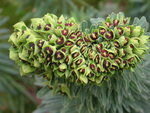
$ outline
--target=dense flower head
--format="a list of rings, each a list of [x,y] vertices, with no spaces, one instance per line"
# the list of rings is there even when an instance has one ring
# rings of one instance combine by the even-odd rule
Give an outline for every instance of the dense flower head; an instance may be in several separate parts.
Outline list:
[[[146,53],[148,48],[147,44],[149,36],[145,34],[144,29],[140,26],[130,24],[130,18],[125,18],[125,16],[121,14],[117,14],[114,16],[108,16],[105,21],[98,24],[96,28],[93,28],[90,33],[82,32],[80,27],[81,25],[76,22],[74,18],[67,19],[62,16],[58,17],[52,14],[47,14],[41,18],[35,18],[31,19],[31,26],[27,27],[24,22],[20,22],[14,25],[14,33],[10,37],[9,41],[12,45],[10,49],[10,58],[16,62],[20,67],[22,74],[35,73],[39,74],[43,73],[47,75],[47,79],[51,81],[58,81],[62,78],[71,82],[85,84],[89,83],[94,83],[99,84],[108,79],[115,74],[115,72],[124,70],[125,69],[130,69],[134,68],[137,64],[143,57]]]

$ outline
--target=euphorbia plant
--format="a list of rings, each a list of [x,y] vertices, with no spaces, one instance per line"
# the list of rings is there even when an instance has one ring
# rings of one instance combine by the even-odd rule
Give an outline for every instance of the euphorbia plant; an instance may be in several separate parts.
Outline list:
[[[138,76],[133,75],[129,74],[137,67],[138,62],[141,62],[148,49],[148,40],[149,36],[143,26],[139,24],[140,20],[136,19],[137,22],[131,23],[129,18],[127,18],[121,13],[118,14],[113,14],[109,15],[106,19],[92,26],[90,30],[83,30],[80,23],[77,23],[74,18],[69,18],[67,19],[63,16],[58,17],[52,14],[47,14],[41,18],[35,18],[31,19],[31,23],[30,27],[27,27],[24,22],[20,22],[14,25],[14,33],[10,37],[9,41],[12,45],[10,49],[10,58],[16,62],[20,67],[20,71],[22,75],[31,74],[42,76],[45,80],[44,84],[48,86],[49,90],[53,90],[55,96],[61,92],[68,102],[69,103],[73,101],[80,101],[76,106],[80,105],[78,110],[75,112],[84,113],[113,113],[130,112],[130,109],[135,109],[129,103],[125,103],[125,100],[129,100],[134,103],[129,94],[132,86],[132,81],[134,85],[138,80],[131,80],[135,77],[139,79]],[[63,106],[60,111],[60,109],[55,110],[58,113],[65,113],[68,111],[62,110],[65,108]],[[115,84],[119,85],[123,85],[124,91],[118,86],[114,87]],[[115,91],[120,94],[115,95]],[[129,73],[125,75],[126,71]],[[69,97],[69,100],[66,98]],[[132,76],[130,79],[128,78]],[[111,96],[107,98],[107,96]],[[118,98],[115,100],[114,98]],[[116,100],[120,98],[120,100]],[[146,85],[143,86],[147,87]]]

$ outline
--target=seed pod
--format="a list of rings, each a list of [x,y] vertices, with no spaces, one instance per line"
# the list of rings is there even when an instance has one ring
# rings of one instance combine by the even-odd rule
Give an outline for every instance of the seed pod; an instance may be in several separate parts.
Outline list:
[[[142,28],[140,27],[142,26],[137,26],[133,28],[131,36],[132,35],[133,37],[137,37],[140,36]]]

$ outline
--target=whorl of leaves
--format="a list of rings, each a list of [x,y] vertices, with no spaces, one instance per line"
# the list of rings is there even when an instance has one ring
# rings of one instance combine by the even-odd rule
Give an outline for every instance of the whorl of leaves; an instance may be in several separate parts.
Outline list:
[[[49,89],[47,86],[43,87],[38,93],[38,97],[42,99],[43,100],[41,105],[39,105],[38,109],[35,110],[34,113],[148,113],[150,110],[149,105],[150,107],[150,96],[149,98],[150,90],[149,91],[150,83],[150,76],[148,67],[145,67],[145,65],[141,65],[135,69],[135,72],[125,71],[122,73],[117,73],[111,80],[104,83],[101,87],[94,85],[89,84],[85,86],[77,86],[73,84],[71,84],[71,94],[72,98],[68,98],[68,96],[64,96],[61,94],[53,95],[53,94]]]

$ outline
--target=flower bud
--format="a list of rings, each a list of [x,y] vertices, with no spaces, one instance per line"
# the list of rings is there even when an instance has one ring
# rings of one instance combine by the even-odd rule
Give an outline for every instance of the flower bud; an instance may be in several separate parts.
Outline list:
[[[64,63],[63,63],[59,65],[58,69],[59,71],[64,73],[66,71],[67,67],[68,66]]]
[[[46,24],[43,20],[44,19],[38,18],[34,18],[32,19],[31,20],[31,24],[32,22],[31,27],[32,29],[37,30],[44,30],[44,28]]]
[[[125,24],[129,24],[130,20],[130,18],[126,18],[124,19],[123,20],[124,25]]]
[[[123,36],[121,36],[118,40],[120,45],[122,46],[126,46],[128,43],[128,38]]]
[[[126,36],[130,36],[132,32],[131,29],[131,27],[127,26],[129,27],[124,27],[124,35]]]
[[[133,37],[137,37],[140,36],[141,32],[141,28],[142,30],[141,26],[137,26],[135,27],[134,27],[132,31],[132,35]]]

